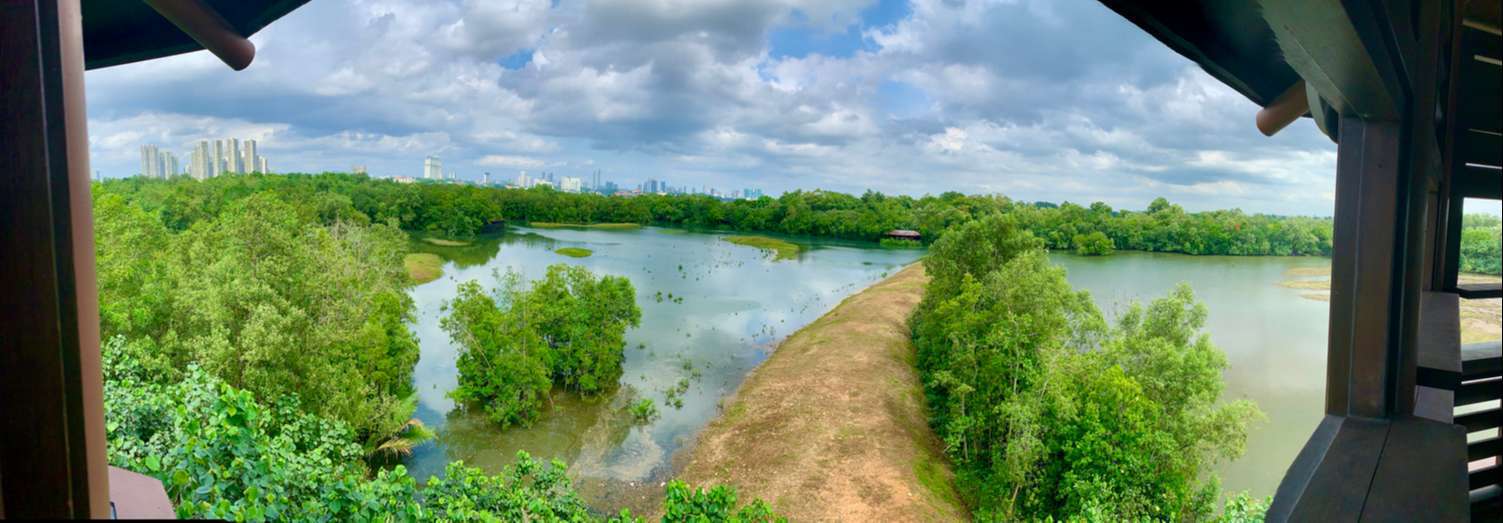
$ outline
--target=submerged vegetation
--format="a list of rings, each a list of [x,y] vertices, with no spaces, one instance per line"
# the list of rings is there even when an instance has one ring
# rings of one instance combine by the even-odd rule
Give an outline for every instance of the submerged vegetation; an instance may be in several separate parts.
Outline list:
[[[734,244],[758,248],[768,252],[773,255],[773,259],[776,261],[796,258],[801,249],[799,245],[782,240],[761,236],[726,236],[724,240]]]
[[[1242,453],[1248,424],[1261,414],[1247,401],[1220,402],[1225,357],[1201,331],[1207,314],[1186,285],[1145,307],[1135,304],[1109,329],[1087,293],[1071,289],[1061,268],[1049,264],[1039,241],[1011,216],[998,215],[963,225],[935,242],[925,263],[932,280],[912,320],[917,359],[936,429],[956,467],[959,488],[981,518],[1044,519],[1201,520],[1211,516],[1219,489],[1208,467]]]
[[[576,247],[564,247],[553,251],[558,254],[575,258],[580,258],[592,256],[593,251],[589,249]]]
[[[537,418],[554,385],[590,397],[614,390],[621,377],[626,328],[638,325],[641,313],[635,302],[635,289],[626,278],[614,276],[597,277],[583,267],[560,264],[548,267],[545,278],[524,286],[518,273],[507,273],[494,293],[486,293],[476,281],[462,283],[457,296],[448,306],[449,314],[441,321],[444,329],[461,349],[458,360],[459,382],[451,394],[461,404],[481,408],[491,420],[502,425],[528,425]]]

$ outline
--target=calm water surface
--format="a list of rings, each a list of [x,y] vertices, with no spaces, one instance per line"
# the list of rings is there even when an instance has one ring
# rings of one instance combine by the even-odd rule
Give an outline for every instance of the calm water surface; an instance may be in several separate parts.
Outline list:
[[[725,242],[722,235],[653,228],[623,231],[516,228],[461,249],[420,247],[446,257],[443,277],[412,290],[418,316],[413,327],[422,347],[414,378],[419,394],[418,418],[438,432],[436,442],[420,446],[405,463],[418,479],[440,474],[445,463],[457,459],[493,472],[512,462],[518,450],[567,462],[583,497],[597,508],[612,511],[622,506],[640,507],[645,493],[656,494],[671,472],[671,457],[717,414],[718,405],[769,352],[778,341],[827,312],[846,297],[917,259],[921,251],[865,248],[834,242],[796,240],[805,247],[798,259],[774,262],[761,250]],[[452,299],[460,282],[475,280],[494,289],[494,271],[516,270],[529,280],[541,278],[548,264],[580,264],[599,274],[627,276],[635,286],[642,315],[641,326],[628,330],[622,387],[610,397],[586,400],[561,393],[533,427],[499,430],[482,416],[458,410],[447,395],[457,384],[456,347],[439,325],[445,301]],[[654,399],[661,416],[646,425],[632,425],[625,406],[642,397]],[[664,392],[684,378],[691,382],[681,408],[667,405]],[[590,248],[594,256],[576,259],[552,252],[566,246]]]
[[[1281,281],[1299,278],[1285,273],[1293,268],[1329,268],[1329,259],[1300,257],[1232,257],[1123,252],[1104,257],[1084,257],[1053,253],[1050,258],[1067,269],[1069,281],[1078,289],[1088,290],[1109,321],[1132,301],[1145,302],[1168,294],[1178,282],[1188,282],[1209,311],[1206,329],[1213,343],[1226,353],[1228,365],[1224,398],[1254,400],[1268,419],[1252,426],[1243,458],[1217,467],[1225,493],[1246,490],[1258,497],[1271,496],[1290,464],[1323,415],[1328,303],[1301,297],[1301,290],[1278,286]]]
[[[421,247],[445,256],[444,277],[413,289],[418,313],[413,327],[422,345],[415,376],[420,401],[417,416],[438,433],[436,442],[420,446],[405,463],[419,479],[440,473],[445,463],[456,459],[495,472],[512,461],[518,450],[567,462],[585,500],[603,510],[642,506],[672,473],[672,459],[717,412],[719,404],[783,337],[818,318],[844,298],[918,258],[919,252],[872,249],[842,243],[799,240],[806,248],[797,260],[773,262],[761,250],[724,243],[722,235],[653,228],[625,231],[515,228],[463,248]],[[1299,296],[1302,291],[1279,286],[1290,269],[1329,266],[1324,258],[1208,257],[1126,252],[1103,258],[1051,254],[1077,288],[1089,290],[1103,312],[1111,319],[1129,303],[1163,296],[1179,282],[1189,282],[1210,311],[1207,328],[1213,342],[1228,354],[1226,397],[1254,399],[1269,419],[1253,426],[1244,458],[1217,467],[1225,490],[1269,496],[1322,414],[1327,304]],[[536,280],[553,263],[579,263],[598,273],[628,276],[636,287],[643,324],[629,331],[621,388],[609,397],[588,400],[561,393],[533,427],[499,430],[481,416],[458,410],[446,394],[456,386],[456,347],[439,326],[443,304],[454,296],[459,282],[475,280],[493,288],[495,271],[516,270]],[[635,426],[624,412],[627,404],[642,397],[653,398],[661,415],[649,424]],[[666,404],[665,392],[683,378],[691,382],[680,409]],[[592,248],[593,257],[570,259],[552,251],[567,246]]]

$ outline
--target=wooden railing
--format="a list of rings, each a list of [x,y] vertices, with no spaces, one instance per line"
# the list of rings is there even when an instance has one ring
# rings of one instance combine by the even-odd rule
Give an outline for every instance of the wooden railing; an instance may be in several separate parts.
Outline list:
[[[1499,476],[1503,468],[1503,442],[1499,435],[1500,419],[1503,409],[1499,399],[1503,397],[1503,372],[1500,368],[1500,352],[1503,342],[1496,340],[1461,347],[1462,375],[1455,396],[1455,423],[1466,428],[1468,435],[1468,478],[1472,516],[1473,521],[1503,521],[1503,479]]]

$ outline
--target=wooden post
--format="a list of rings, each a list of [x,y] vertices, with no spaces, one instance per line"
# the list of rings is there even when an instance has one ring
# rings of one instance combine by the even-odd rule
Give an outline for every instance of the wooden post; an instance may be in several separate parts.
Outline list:
[[[1328,341],[1326,411],[1330,415],[1386,418],[1394,411],[1390,384],[1394,383],[1398,340],[1395,334],[1397,282],[1395,267],[1398,256],[1400,161],[1400,129],[1398,123],[1369,121],[1345,116],[1340,122],[1333,238],[1331,296]]]
[[[88,159],[84,106],[81,14],[78,0],[8,0],[0,3],[0,228],[0,343],[0,414],[11,426],[0,433],[0,516],[16,518],[109,517],[108,490]]]

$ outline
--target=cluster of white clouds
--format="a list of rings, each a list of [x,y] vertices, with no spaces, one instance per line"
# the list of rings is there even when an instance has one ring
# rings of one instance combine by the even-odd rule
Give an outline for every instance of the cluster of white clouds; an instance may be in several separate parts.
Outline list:
[[[618,183],[663,178],[677,184],[729,188],[875,190],[894,193],[999,192],[1024,200],[1105,201],[1117,207],[1139,208],[1161,195],[1196,209],[1236,207],[1255,212],[1330,214],[1335,147],[1306,120],[1272,139],[1259,136],[1251,123],[1256,107],[1097,2],[1082,0],[322,0],[311,2],[253,37],[260,53],[248,70],[234,73],[204,52],[94,71],[87,76],[93,165],[110,177],[135,173],[139,146],[150,142],[182,153],[200,138],[256,138],[278,171],[344,170],[363,164],[375,175],[419,175],[424,155],[441,154],[446,168],[477,180],[484,171],[507,178],[522,169],[581,174],[599,169]]]

